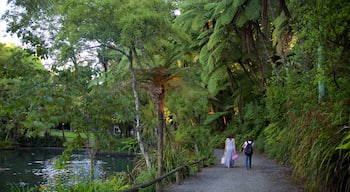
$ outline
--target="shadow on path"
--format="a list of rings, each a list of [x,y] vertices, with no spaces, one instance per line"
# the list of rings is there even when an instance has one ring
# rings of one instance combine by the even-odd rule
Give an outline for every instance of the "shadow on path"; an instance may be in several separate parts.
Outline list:
[[[254,154],[252,158],[252,169],[246,171],[245,164],[245,157],[243,153],[239,153],[239,158],[235,162],[235,168],[227,168],[220,164],[220,159],[223,153],[223,149],[215,149],[214,152],[217,163],[211,167],[202,168],[200,172],[194,174],[187,178],[179,185],[174,184],[165,187],[164,192],[301,192],[304,190],[289,177],[291,173],[288,168],[277,164],[273,161],[259,154]]]

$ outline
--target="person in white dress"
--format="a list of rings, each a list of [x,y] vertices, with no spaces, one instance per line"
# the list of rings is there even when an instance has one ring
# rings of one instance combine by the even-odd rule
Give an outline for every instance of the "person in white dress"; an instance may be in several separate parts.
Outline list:
[[[236,152],[235,141],[232,134],[229,134],[225,141],[224,156],[225,154],[225,164],[224,162],[225,167],[230,168],[234,166],[234,160],[232,158],[233,154],[237,153]]]

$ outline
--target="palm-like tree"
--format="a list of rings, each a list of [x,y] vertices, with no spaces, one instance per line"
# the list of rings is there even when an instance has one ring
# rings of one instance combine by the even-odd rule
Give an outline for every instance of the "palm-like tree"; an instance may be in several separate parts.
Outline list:
[[[272,45],[270,43],[270,33],[271,27],[268,23],[268,10],[275,10],[275,6],[271,1],[263,0],[230,0],[226,1],[186,1],[183,5],[182,13],[175,22],[187,30],[192,31],[193,36],[196,40],[193,46],[194,49],[199,49],[200,61],[203,66],[203,79],[207,84],[207,88],[213,97],[219,97],[223,90],[231,92],[238,106],[242,107],[242,95],[248,95],[255,86],[252,86],[259,82],[262,93],[265,93],[266,81],[266,70],[269,69],[264,55],[271,58],[270,54]],[[286,8],[284,0],[278,1],[278,6]],[[280,42],[285,36],[280,35],[276,37],[276,42]],[[287,14],[288,9],[281,9]],[[245,74],[246,77],[242,78],[241,74]],[[251,86],[245,82],[252,82]],[[282,10],[278,10],[278,15]],[[242,108],[238,111],[242,112]]]

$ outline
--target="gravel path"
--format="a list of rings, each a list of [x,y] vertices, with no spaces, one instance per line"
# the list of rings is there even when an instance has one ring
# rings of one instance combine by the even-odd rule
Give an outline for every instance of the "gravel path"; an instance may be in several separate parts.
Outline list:
[[[179,185],[174,184],[165,187],[164,192],[302,192],[303,189],[290,179],[290,172],[288,168],[280,165],[262,155],[254,154],[252,158],[252,169],[246,171],[245,164],[245,157],[243,153],[239,153],[239,158],[236,160],[234,168],[227,168],[220,164],[220,159],[224,151],[220,149],[215,149],[214,152],[217,164],[211,167],[202,168],[200,172],[194,174],[187,178]]]

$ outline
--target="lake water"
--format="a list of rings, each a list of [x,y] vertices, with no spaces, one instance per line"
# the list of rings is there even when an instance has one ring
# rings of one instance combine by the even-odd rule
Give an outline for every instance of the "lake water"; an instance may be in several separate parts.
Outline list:
[[[60,170],[54,169],[54,162],[64,150],[62,149],[55,149],[41,148],[39,149],[4,150],[0,152],[0,192],[8,192],[11,185],[31,187],[45,185],[55,185],[58,178],[65,183],[73,182],[72,178],[78,179],[89,178],[90,174],[90,161],[88,153],[85,151],[76,152],[71,156],[71,160],[65,169]],[[117,172],[124,171],[128,169],[132,170],[132,156],[120,155],[96,155],[94,162],[93,160],[94,170],[94,179],[100,179]]]

